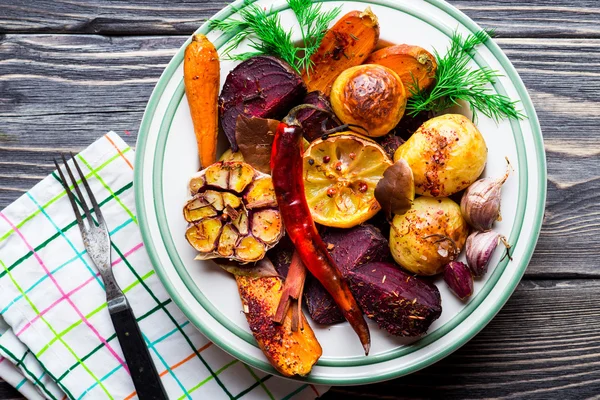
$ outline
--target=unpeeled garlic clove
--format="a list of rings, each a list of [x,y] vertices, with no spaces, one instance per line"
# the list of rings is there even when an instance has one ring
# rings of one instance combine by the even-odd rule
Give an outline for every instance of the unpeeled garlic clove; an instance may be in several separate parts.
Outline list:
[[[470,297],[473,292],[473,279],[472,272],[466,264],[456,261],[452,261],[444,267],[444,280],[450,289],[459,299],[464,300]]]
[[[461,212],[466,221],[475,229],[479,231],[486,231],[491,229],[495,221],[500,220],[501,187],[508,177],[509,173],[510,163],[505,174],[501,179],[487,178],[481,179],[475,182],[467,188],[461,199]]]
[[[483,232],[475,231],[468,236],[465,246],[466,250],[466,256],[468,265],[475,277],[482,277],[487,271],[489,261],[500,240],[504,238],[504,237],[493,231],[489,231]],[[504,244],[508,247],[507,243]]]

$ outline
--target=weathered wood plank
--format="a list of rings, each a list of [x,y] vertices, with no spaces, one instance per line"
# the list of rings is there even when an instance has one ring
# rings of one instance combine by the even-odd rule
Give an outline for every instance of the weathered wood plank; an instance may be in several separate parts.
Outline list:
[[[574,280],[560,282],[548,281],[522,282],[507,304],[486,328],[460,350],[436,364],[409,376],[376,385],[342,388],[334,388],[324,396],[323,400],[343,398],[347,400],[364,399],[429,399],[433,398],[454,399],[522,398],[533,399],[573,399],[596,398],[600,392],[600,317],[600,306],[600,280]]]
[[[22,399],[23,397],[11,386],[6,382],[1,379],[0,380],[0,399],[7,400],[11,400]]]
[[[52,159],[59,151],[80,150],[111,128],[119,133],[133,146],[145,105],[155,82],[171,57],[183,41],[185,37],[105,37],[93,35],[7,35],[0,44],[0,198],[0,209],[16,198],[52,169]],[[600,120],[600,40],[559,39],[500,39],[500,44],[517,67],[531,94],[540,118],[545,138],[548,159],[549,185],[547,208],[542,236],[528,272],[529,277],[567,277],[600,276],[600,264],[594,256],[600,255],[600,244],[594,237],[600,230],[600,137],[597,132]]]
[[[110,35],[138,34],[189,34],[229,2],[221,0],[191,0],[187,2],[154,0],[138,0],[123,2],[116,0],[88,0],[82,1],[60,0],[40,0],[33,3],[26,0],[14,0],[0,3],[0,33],[84,33]],[[560,0],[526,0],[518,2],[508,2],[504,0],[456,0],[450,2],[468,15],[485,28],[495,28],[502,37],[600,37],[600,7],[596,0],[580,0],[576,1]]]

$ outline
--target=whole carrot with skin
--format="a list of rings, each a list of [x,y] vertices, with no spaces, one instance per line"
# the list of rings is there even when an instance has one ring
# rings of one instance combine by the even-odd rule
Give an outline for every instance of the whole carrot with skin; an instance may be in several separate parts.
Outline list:
[[[370,332],[362,313],[347,284],[329,253],[314,224],[305,196],[303,177],[303,148],[302,144],[303,130],[294,116],[301,109],[297,107],[279,124],[274,140],[271,156],[272,178],[278,204],[287,232],[295,246],[297,252],[306,268],[313,274],[331,295],[343,314],[357,334],[367,356],[370,346]]]
[[[216,161],[218,126],[218,99],[220,80],[220,67],[218,54],[213,44],[203,34],[195,34],[186,49],[184,56],[184,84],[198,146],[201,168],[205,168],[212,164]]]

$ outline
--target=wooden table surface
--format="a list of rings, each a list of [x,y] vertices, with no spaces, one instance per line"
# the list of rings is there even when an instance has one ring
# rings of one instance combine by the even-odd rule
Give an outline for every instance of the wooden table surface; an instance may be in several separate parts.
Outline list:
[[[407,377],[374,385],[332,389],[323,399],[478,398],[578,399],[600,397],[600,0],[452,0],[454,4],[483,27],[497,29],[497,41],[519,71],[537,109],[544,136],[548,162],[548,194],[544,223],[536,250],[525,277],[505,307],[485,329],[461,349],[435,365]],[[61,152],[81,150],[109,129],[119,132],[129,144],[134,145],[143,111],[152,89],[165,66],[190,33],[227,3],[222,0],[77,0],[0,0],[0,210],[53,170],[52,159]],[[5,383],[0,381],[0,399],[19,398],[19,394]]]

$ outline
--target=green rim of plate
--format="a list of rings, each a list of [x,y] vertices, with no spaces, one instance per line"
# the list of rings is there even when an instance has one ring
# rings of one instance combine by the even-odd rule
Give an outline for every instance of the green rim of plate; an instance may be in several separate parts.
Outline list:
[[[429,365],[454,351],[465,343],[483,328],[503,306],[520,280],[532,255],[541,226],[546,192],[546,167],[541,132],[535,111],[523,83],[511,63],[495,43],[491,41],[486,45],[506,71],[508,77],[516,88],[528,117],[534,135],[538,170],[540,174],[538,187],[540,199],[537,205],[536,216],[528,245],[517,271],[498,302],[494,304],[478,324],[439,353],[406,367],[401,367],[393,371],[362,378],[336,379],[314,378],[308,377],[303,380],[317,383],[336,384],[361,384],[388,379],[410,373]],[[486,297],[500,278],[507,264],[508,260],[498,265],[480,292],[450,321],[413,344],[368,357],[337,358],[320,360],[318,365],[336,367],[362,366],[387,361],[411,353],[436,341],[452,330],[472,313]],[[229,346],[209,327],[199,321],[180,297],[164,271],[157,257],[145,218],[144,193],[141,181],[143,171],[141,157],[136,157],[135,179],[136,201],[143,238],[152,261],[160,278],[175,301],[207,337],[234,356],[254,366],[272,373],[277,373],[269,364],[264,361],[240,352]],[[225,317],[219,318],[218,313],[193,282],[180,259],[178,268],[177,255],[170,233],[161,228],[161,235],[167,250],[183,282],[210,315],[234,334],[251,344],[255,345],[252,335],[238,327]],[[181,81],[165,112],[158,136],[159,143],[156,152],[158,159],[153,172],[155,192],[154,197],[160,225],[161,215],[166,220],[162,206],[162,168],[166,138],[175,111],[184,93]],[[153,91],[141,124],[138,141],[138,151],[145,151],[148,130],[158,103],[167,84],[183,58],[183,52],[189,38],[168,65]],[[515,138],[519,161],[519,197],[515,222],[510,239],[511,243],[516,243],[522,226],[526,196],[527,178],[526,157],[523,153],[524,149],[523,139],[518,121],[510,121]],[[381,5],[412,15],[448,35],[451,30],[436,20],[437,26],[417,12],[384,0],[369,0],[358,2]],[[440,0],[427,0],[432,4],[453,17],[466,28],[472,31],[481,30],[476,24],[455,8]],[[241,0],[225,8],[212,18],[227,18],[245,3]],[[230,38],[221,36],[214,42],[219,48]],[[209,30],[207,22],[197,32],[206,34]],[[500,93],[506,93],[500,84],[495,89]]]

